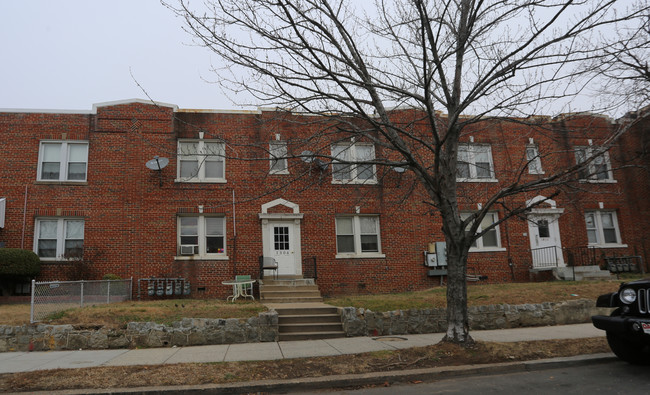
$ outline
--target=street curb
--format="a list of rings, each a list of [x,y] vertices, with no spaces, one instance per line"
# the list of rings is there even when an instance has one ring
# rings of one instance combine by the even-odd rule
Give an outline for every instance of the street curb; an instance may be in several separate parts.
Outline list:
[[[96,390],[91,389],[35,392],[34,394],[63,395],[91,394],[136,395],[176,394],[189,395],[213,393],[226,394],[234,394],[264,392],[286,392],[294,390],[314,390],[400,383],[419,381],[437,381],[446,379],[473,376],[536,371],[540,371],[562,367],[586,366],[614,361],[616,357],[610,353],[600,353],[602,354],[584,355],[527,361],[510,362],[486,365],[448,366],[444,367],[358,374],[317,377],[300,378],[285,380],[269,380],[224,384],[212,384],[189,386],[179,386],[123,388]]]

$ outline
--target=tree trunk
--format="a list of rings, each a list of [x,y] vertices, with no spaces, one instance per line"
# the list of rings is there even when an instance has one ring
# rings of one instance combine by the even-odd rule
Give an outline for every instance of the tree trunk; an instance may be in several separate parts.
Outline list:
[[[470,344],[474,342],[469,333],[469,328],[467,302],[467,289],[466,274],[467,250],[459,245],[455,241],[447,240],[447,254],[448,274],[447,297],[447,332],[444,341],[462,344]]]

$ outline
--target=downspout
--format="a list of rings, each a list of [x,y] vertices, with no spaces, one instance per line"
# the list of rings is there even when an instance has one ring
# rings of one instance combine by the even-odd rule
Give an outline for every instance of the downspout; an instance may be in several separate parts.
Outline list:
[[[236,220],[236,211],[235,196],[235,192],[233,188],[232,192],[232,196],[233,216],[233,267],[234,275],[233,277],[237,275],[236,265],[237,247],[237,243]]]
[[[26,228],[26,213],[27,207],[28,189],[28,185],[25,185],[24,203],[23,214],[23,225],[22,232],[21,245],[21,249],[24,249],[25,234]]]

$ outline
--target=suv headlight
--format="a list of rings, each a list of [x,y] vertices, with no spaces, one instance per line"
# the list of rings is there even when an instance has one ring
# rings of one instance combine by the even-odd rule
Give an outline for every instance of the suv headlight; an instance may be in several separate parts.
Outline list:
[[[623,303],[627,304],[631,304],[635,302],[636,300],[636,293],[634,289],[630,288],[623,288],[619,293],[619,298]]]

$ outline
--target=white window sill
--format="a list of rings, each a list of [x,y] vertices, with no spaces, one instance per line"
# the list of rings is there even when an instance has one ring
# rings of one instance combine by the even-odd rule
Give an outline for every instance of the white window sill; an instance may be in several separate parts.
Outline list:
[[[468,182],[491,183],[497,183],[498,181],[497,179],[479,178],[457,178],[456,181],[459,182]]]
[[[36,183],[39,184],[63,185],[88,185],[88,184],[87,180],[72,181],[66,180],[37,180]]]
[[[532,172],[528,171],[530,172],[527,174],[534,175],[544,175],[545,173],[544,171]]]
[[[191,179],[175,179],[174,181],[177,183],[195,183],[214,184],[227,183],[226,179],[207,180]]]
[[[332,184],[345,185],[350,184],[359,185],[363,185],[365,184],[370,185],[374,185],[378,184],[377,180],[359,180],[355,179],[353,180],[332,180]]]
[[[291,173],[287,170],[283,170],[281,171],[270,171],[269,174],[274,175],[287,175]]]
[[[580,183],[584,183],[601,184],[612,184],[617,183],[617,180],[612,179],[598,180],[584,179],[579,180]]]
[[[626,244],[613,243],[609,244],[588,244],[588,248],[626,248],[629,246]]]
[[[471,247],[468,252],[471,253],[500,252],[507,251],[507,249],[502,247],[493,247],[479,248]]]
[[[196,255],[185,255],[183,256],[175,256],[174,259],[178,261],[186,261],[203,260],[208,261],[206,260],[219,261],[225,261],[230,259],[227,255],[202,255],[204,256]]]
[[[359,254],[353,253],[342,253],[340,254],[336,254],[335,258],[338,259],[383,259],[385,258],[385,254],[379,253],[363,253]]]

